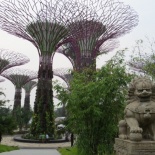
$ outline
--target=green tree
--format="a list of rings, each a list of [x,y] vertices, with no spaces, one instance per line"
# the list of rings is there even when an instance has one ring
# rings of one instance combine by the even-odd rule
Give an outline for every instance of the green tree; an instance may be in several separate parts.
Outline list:
[[[68,122],[68,128],[73,132],[78,135],[77,144],[79,155],[103,155],[105,152],[111,154],[113,150],[114,139],[117,135],[117,131],[118,131],[117,127],[118,121],[122,115],[125,104],[126,87],[131,78],[130,74],[127,74],[125,70],[125,66],[123,58],[121,54],[117,54],[114,58],[109,61],[106,65],[96,72],[90,69],[83,70],[81,73],[75,72],[73,74],[73,79],[70,86],[70,92],[57,85],[55,87],[59,95],[58,96],[62,103],[66,103]]]
[[[138,71],[140,73],[151,76],[153,80],[154,78],[155,80],[155,41],[153,40],[149,40],[151,39],[147,38],[144,40],[137,40],[135,45],[134,46],[132,50],[132,55],[130,60],[128,64],[129,64],[130,67],[132,67],[132,69]]]
[[[13,117],[12,116],[12,110],[10,108],[4,107],[0,107],[0,130],[1,134],[12,134],[14,129],[16,129],[16,124]]]
[[[15,116],[16,123],[19,129],[19,131],[23,131],[22,130],[24,126],[26,130],[28,127],[29,122],[32,117],[33,112],[31,111],[33,110],[28,109],[30,110],[28,110],[23,107],[21,108],[17,108],[15,111],[16,115]]]
[[[2,133],[3,134],[5,133],[6,134],[10,133],[9,134],[13,132],[13,131],[16,127],[15,121],[14,120],[12,116],[12,110],[9,108],[5,107],[5,103],[9,101],[7,100],[1,99],[0,102],[0,142],[1,140]],[[5,96],[5,95],[1,89],[0,94],[0,96]]]

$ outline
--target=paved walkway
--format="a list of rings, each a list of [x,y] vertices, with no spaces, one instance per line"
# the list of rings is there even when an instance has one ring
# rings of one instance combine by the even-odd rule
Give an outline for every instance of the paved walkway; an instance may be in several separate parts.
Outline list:
[[[1,144],[12,146],[17,146],[21,149],[20,150],[16,150],[8,152],[4,152],[0,154],[2,155],[60,155],[60,154],[56,149],[60,147],[65,147],[70,146],[70,142],[60,143],[32,143],[18,142],[13,140],[13,136],[3,136],[3,140],[2,138]]]
[[[2,155],[60,155],[60,153],[55,149],[22,149],[18,150],[15,150],[13,151],[0,153]]]

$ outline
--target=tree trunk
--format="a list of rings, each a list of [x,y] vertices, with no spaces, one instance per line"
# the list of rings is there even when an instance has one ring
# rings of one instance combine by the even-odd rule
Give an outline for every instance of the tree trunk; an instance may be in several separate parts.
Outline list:
[[[19,109],[17,108],[21,108],[21,88],[16,88],[15,92],[14,103],[13,111]]]
[[[48,134],[49,136],[53,136],[54,134],[54,109],[53,98],[52,83],[53,73],[52,69],[52,65],[51,63],[47,63],[47,61],[44,63],[40,63],[40,65],[38,75],[38,81],[36,93],[36,97],[34,107],[34,116],[33,121],[31,127],[31,131],[33,135],[41,134]]]
[[[26,92],[24,103],[24,108],[26,111],[30,111],[30,93],[28,92]]]

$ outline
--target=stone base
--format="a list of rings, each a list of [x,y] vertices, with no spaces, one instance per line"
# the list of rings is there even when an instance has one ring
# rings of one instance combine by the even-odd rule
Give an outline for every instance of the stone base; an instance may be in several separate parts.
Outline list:
[[[135,142],[128,140],[124,140],[119,138],[115,138],[115,142],[114,149],[116,153],[116,155],[155,155],[155,141],[147,141]]]

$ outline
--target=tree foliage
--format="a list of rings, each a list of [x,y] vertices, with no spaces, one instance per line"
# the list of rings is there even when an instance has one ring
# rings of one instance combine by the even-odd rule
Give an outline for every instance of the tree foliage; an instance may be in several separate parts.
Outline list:
[[[136,43],[133,48],[133,55],[131,56],[131,60],[129,62],[129,66],[133,68],[133,70],[135,70],[139,72],[140,73],[148,75],[152,77],[153,80],[155,77],[155,42],[154,40],[150,40],[148,37],[147,40],[137,40]]]
[[[5,133],[6,135],[6,133],[9,134],[7,133],[11,134],[16,127],[16,125],[14,120],[12,116],[12,110],[9,108],[5,107],[5,103],[9,101],[2,99],[0,101],[0,135]],[[4,96],[6,95],[2,92],[4,91],[0,91],[0,96]]]
[[[123,63],[123,58],[120,53],[118,54],[112,59],[104,66],[99,70],[97,72],[90,69],[86,69],[79,73],[74,71],[73,75],[73,79],[71,83],[70,91],[67,91],[61,87],[57,85],[55,87],[59,95],[58,96],[62,103],[66,103],[67,112],[68,118],[68,123],[69,121],[68,127],[71,131],[78,135],[77,144],[79,155],[102,155],[106,152],[112,153],[114,141],[114,139],[117,135],[117,125],[118,121],[122,114],[125,105],[125,101],[126,87],[131,78],[125,71],[125,66]]]
[[[31,111],[33,110],[28,110],[23,107],[21,108],[19,108],[15,109],[15,111],[16,115],[14,116],[16,121],[16,123],[20,131],[22,131],[23,128],[27,129],[29,125],[29,122],[32,117],[33,112]]]
[[[12,116],[12,110],[8,108],[4,107],[0,107],[0,132],[3,134],[12,134],[14,129],[16,129],[16,124],[13,117]]]

